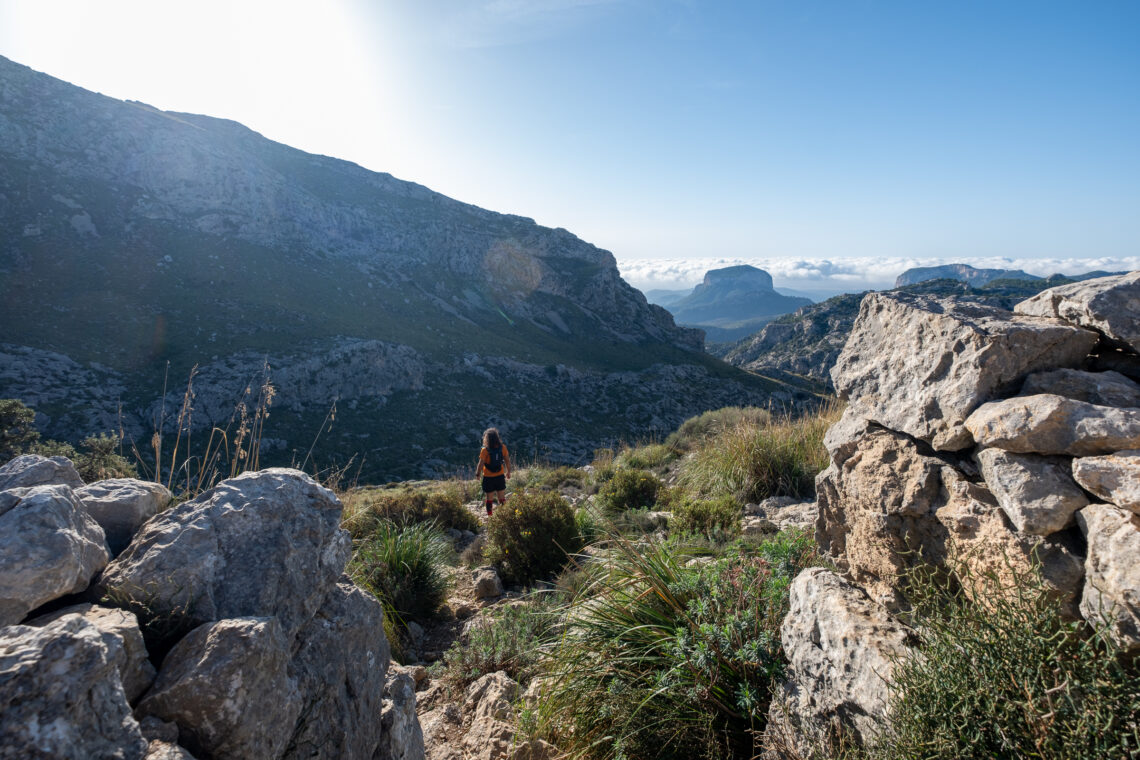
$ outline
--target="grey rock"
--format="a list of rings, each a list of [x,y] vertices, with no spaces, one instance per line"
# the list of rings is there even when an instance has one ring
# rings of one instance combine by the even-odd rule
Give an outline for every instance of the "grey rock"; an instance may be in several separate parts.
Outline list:
[[[1091,372],[1067,368],[1035,373],[1027,377],[1021,389],[1020,395],[1026,396],[1042,394],[1058,395],[1096,405],[1116,407],[1140,407],[1140,385],[1116,371]]]
[[[47,457],[31,454],[16,457],[0,467],[0,491],[16,488],[27,488],[46,485],[66,485],[72,488],[79,488],[85,484],[70,460],[61,456]]]
[[[85,591],[94,575],[106,566],[109,556],[102,529],[87,514],[68,485],[50,485],[10,491],[9,496],[15,495],[13,505],[0,516],[0,626],[17,623],[36,607],[65,595]]]
[[[1088,554],[1085,565],[1086,580],[1079,610],[1090,623],[1107,625],[1114,638],[1128,652],[1140,652],[1140,538],[1140,517],[1111,505],[1093,504],[1078,513],[1078,521],[1088,541]]]
[[[145,692],[154,681],[156,671],[149,660],[142,633],[136,616],[129,611],[90,604],[79,604],[70,606],[49,614],[41,616],[27,622],[31,626],[44,626],[68,615],[77,615],[95,626],[102,634],[110,652],[118,653],[116,661],[126,698],[132,703]]]
[[[465,757],[469,760],[494,760],[508,756],[515,734],[514,723],[516,717],[513,705],[519,695],[519,685],[503,672],[499,671],[483,676],[467,688],[464,697],[463,710],[465,721],[470,727],[462,742]]]
[[[148,742],[162,742],[174,744],[178,741],[179,732],[177,724],[162,720],[154,716],[146,716],[139,721],[140,730]]]
[[[99,585],[111,595],[140,600],[157,613],[178,614],[191,625],[233,617],[274,615],[279,620],[289,641],[314,614],[345,568],[350,548],[348,534],[339,528],[341,505],[333,493],[299,471],[277,468],[243,474],[149,520],[124,553],[108,566]]]
[[[423,733],[416,712],[415,680],[410,670],[393,665],[389,670],[384,691],[383,707],[381,713],[382,739],[373,760],[422,760],[425,756]]]
[[[889,679],[899,659],[908,656],[913,639],[909,631],[862,591],[833,572],[822,568],[810,568],[800,573],[790,587],[790,609],[781,626],[781,640],[789,662],[786,680],[776,691],[769,714],[769,729],[794,745],[810,746],[838,729],[863,745],[878,735],[887,713]]]
[[[1074,524],[1074,513],[1089,503],[1087,496],[1076,486],[1070,473],[1072,466],[1067,459],[1029,454],[1010,453],[996,448],[982,449],[976,455],[987,485],[1008,518],[1020,532],[1043,536],[1059,531]]]
[[[15,625],[0,629],[0,738],[0,759],[9,760],[32,758],[117,758],[123,760],[143,760],[148,746],[131,714],[115,662],[120,655],[108,648],[108,641],[96,627],[79,616],[71,615],[41,627]]]
[[[195,755],[239,759],[280,758],[290,738],[288,727],[294,726],[304,706],[286,671],[290,645],[276,619],[246,617],[210,622],[191,631],[167,654],[154,686],[137,707],[138,716],[153,716],[178,724],[180,742]]]
[[[131,478],[102,480],[76,489],[76,495],[83,503],[87,511],[104,530],[112,556],[116,556],[123,551],[144,522],[166,506],[173,499],[170,491],[160,484]]]
[[[819,511],[816,502],[812,501],[805,502],[793,497],[775,497],[763,500],[760,504],[746,505],[745,524],[750,517],[765,521],[776,531],[791,529],[813,528],[818,518]]]
[[[472,577],[475,599],[486,599],[497,598],[503,594],[503,587],[497,571],[491,566],[484,566],[472,570]]]
[[[1091,404],[1055,395],[1042,394],[1007,399],[983,404],[966,420],[966,425],[980,446],[999,448],[1010,452],[1087,456],[1109,453],[1126,449],[1140,448],[1140,409],[1119,409]]]
[[[936,450],[960,450],[973,443],[964,421],[979,405],[1019,385],[1026,375],[1040,369],[1081,364],[1097,340],[1095,333],[1048,320],[1014,316],[1004,310],[946,299],[890,294],[870,293],[863,299],[858,319],[831,375],[839,396],[850,401],[868,419],[931,444]]]
[[[195,758],[186,750],[175,743],[162,740],[153,740],[149,742],[145,760],[195,760]]]
[[[1071,466],[1073,476],[1080,485],[1100,498],[1140,516],[1140,450],[1127,450],[1103,456],[1074,459]]]
[[[1140,271],[1126,274],[1093,279],[1049,289],[1019,303],[1015,308],[1015,313],[1034,316],[1056,317],[1072,324],[1096,330],[1136,351],[1140,351]]]

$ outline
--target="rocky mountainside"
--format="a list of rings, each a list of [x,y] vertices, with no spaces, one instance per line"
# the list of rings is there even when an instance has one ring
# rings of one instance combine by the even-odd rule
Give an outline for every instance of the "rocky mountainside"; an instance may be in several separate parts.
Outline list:
[[[948,279],[960,281],[975,287],[981,287],[994,280],[1002,279],[1011,280],[1035,280],[1043,279],[1020,270],[976,268],[966,264],[950,264],[938,266],[912,268],[905,271],[896,278],[895,287],[899,288],[931,280]]]
[[[726,403],[795,403],[800,392],[729,368],[700,354],[701,332],[676,326],[670,315],[620,279],[613,256],[560,229],[543,228],[529,219],[487,211],[347,162],[304,153],[268,140],[237,123],[123,102],[86,91],[0,58],[0,322],[0,396],[20,398],[40,412],[37,423],[48,436],[69,439],[122,426],[135,437],[148,440],[164,414],[178,409],[192,368],[198,366],[191,428],[204,430],[227,422],[247,387],[256,387],[266,366],[277,393],[263,442],[269,462],[286,463],[317,440],[315,456],[358,453],[366,459],[365,477],[379,478],[433,472],[469,459],[483,427],[497,423],[510,438],[554,459],[575,460],[606,440],[670,429],[694,412]]]
[[[771,276],[765,271],[749,265],[739,265],[708,271],[700,285],[687,295],[664,304],[679,324],[702,328],[710,342],[722,342],[738,339],[753,332],[773,317],[788,313],[811,303],[810,299],[784,295],[774,290]]]

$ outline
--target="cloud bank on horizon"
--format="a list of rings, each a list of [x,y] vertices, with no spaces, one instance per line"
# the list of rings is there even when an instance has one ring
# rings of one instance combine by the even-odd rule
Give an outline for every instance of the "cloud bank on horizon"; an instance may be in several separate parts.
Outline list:
[[[898,275],[910,268],[962,263],[979,268],[1012,269],[1043,277],[1058,273],[1068,275],[1100,270],[1109,271],[1130,271],[1140,269],[1140,256],[1061,258],[958,257],[951,258],[861,257],[814,259],[769,257],[744,259],[736,258],[642,259],[617,260],[619,269],[625,281],[642,290],[691,288],[700,282],[708,270],[748,263],[772,274],[775,286],[825,294],[892,288]]]

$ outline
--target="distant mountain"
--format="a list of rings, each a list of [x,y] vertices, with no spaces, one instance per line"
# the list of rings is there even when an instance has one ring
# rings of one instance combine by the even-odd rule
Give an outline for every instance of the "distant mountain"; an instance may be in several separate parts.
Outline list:
[[[366,480],[438,473],[472,461],[482,429],[496,423],[519,452],[570,462],[585,457],[599,444],[671,430],[688,415],[729,403],[796,404],[803,394],[720,363],[701,352],[702,333],[682,327],[620,278],[613,256],[568,233],[452,200],[419,185],[275,143],[234,122],[161,110],[99,96],[0,57],[0,397],[19,397],[40,412],[36,422],[48,436],[69,439],[122,426],[141,443],[148,440],[164,410],[168,434],[188,376],[197,366],[190,427],[204,432],[225,425],[246,388],[255,387],[266,363],[277,393],[265,430],[263,463],[301,462],[311,446],[321,463],[363,456]]]
[[[665,305],[678,324],[705,329],[708,342],[717,342],[737,339],[752,332],[775,317],[795,310],[811,303],[810,299],[783,295],[774,290],[771,276],[764,270],[748,265],[739,265],[709,271],[689,295]]]
[[[981,287],[994,280],[1001,279],[1034,280],[1043,279],[1020,270],[996,269],[979,269],[966,264],[951,264],[939,266],[911,268],[899,275],[895,283],[896,289],[927,281],[941,279],[951,279],[966,283],[974,287]]]
[[[692,288],[680,290],[655,289],[644,291],[645,297],[649,303],[665,307],[670,305],[692,293]]]

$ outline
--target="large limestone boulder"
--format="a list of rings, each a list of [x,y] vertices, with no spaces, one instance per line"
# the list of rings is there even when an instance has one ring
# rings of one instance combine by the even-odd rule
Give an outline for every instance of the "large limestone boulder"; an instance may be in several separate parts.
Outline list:
[[[1035,373],[1027,377],[1019,395],[1027,396],[1042,394],[1058,395],[1101,406],[1120,407],[1140,407],[1140,385],[1116,371],[1093,372],[1064,368],[1050,371]]]
[[[85,485],[69,458],[60,456],[50,457],[30,454],[17,457],[0,467],[0,491],[16,488],[27,488],[45,485],[65,485],[74,489]]]
[[[77,615],[93,625],[101,632],[108,649],[115,659],[127,700],[132,703],[146,691],[154,681],[156,671],[149,660],[142,633],[135,615],[129,611],[90,604],[81,604],[69,606],[49,614],[28,621],[27,625],[43,627],[69,615]]]
[[[14,489],[4,493],[7,510],[0,514],[0,625],[19,623],[30,611],[47,602],[66,595],[85,591],[94,575],[106,566],[110,557],[101,528],[86,512],[67,484]]]
[[[373,760],[424,760],[425,756],[423,732],[416,714],[416,702],[415,681],[410,669],[393,665],[389,669],[384,692],[384,701],[380,719],[383,735],[380,745]]]
[[[1140,652],[1140,516],[1110,505],[1093,504],[1078,513],[1078,521],[1087,538],[1088,546],[1084,592],[1080,605],[1080,610],[1085,619],[1094,624],[1106,624],[1118,643],[1131,653]]]
[[[228,479],[209,491],[149,520],[124,553],[108,566],[99,585],[108,593],[141,601],[155,613],[179,615],[192,625],[226,618],[276,616],[288,641],[314,615],[346,566],[350,548],[349,535],[338,527],[342,508],[334,494],[297,470],[269,469]]]
[[[179,725],[179,742],[197,756],[230,758],[234,760],[269,760],[282,756],[304,704],[286,670],[290,654],[290,642],[275,618],[244,617],[208,623],[189,632],[169,653],[153,687],[137,707],[138,716],[153,716]]]
[[[143,760],[148,748],[128,705],[119,677],[115,639],[105,637],[99,629],[78,615],[69,615],[42,627],[15,625],[0,630],[0,758],[116,758],[124,760]]]
[[[986,483],[1004,512],[1019,532],[1035,535],[1046,536],[1074,525],[1074,513],[1088,504],[1089,500],[1070,475],[1072,464],[1065,458],[1013,453],[994,448],[979,450],[977,457]]]
[[[1022,315],[1059,318],[1069,323],[1096,330],[1114,340],[1140,353],[1140,271],[1126,274],[1093,279],[1049,289],[1019,303],[1015,308],[1016,313]]]
[[[781,640],[789,661],[786,680],[773,697],[768,729],[794,745],[807,745],[841,733],[863,745],[878,734],[887,709],[888,687],[896,662],[909,653],[913,635],[862,591],[833,572],[822,568],[810,568],[800,573],[790,587],[790,609],[781,626]]]
[[[1140,450],[1127,450],[1104,456],[1074,459],[1071,466],[1073,477],[1081,486],[1102,499],[1140,516]]]
[[[172,496],[169,490],[160,484],[131,478],[123,478],[99,481],[76,489],[76,494],[92,517],[103,528],[112,556],[117,556],[124,550],[143,523],[171,502]]]
[[[400,723],[395,729],[405,729],[400,735],[385,736],[384,720],[386,677],[389,668],[390,650],[383,629],[383,608],[377,600],[343,578],[329,593],[315,616],[302,627],[293,644],[293,654],[288,666],[288,674],[306,708],[296,728],[289,727],[292,737],[284,758],[310,758],[316,753],[324,757],[367,760],[382,746],[387,746],[395,758],[413,758],[417,756],[412,728]],[[411,717],[415,719],[414,698],[411,703]],[[406,718],[407,703],[402,703],[404,711],[399,717]],[[419,753],[422,758],[422,740],[420,736]]]
[[[1042,318],[1016,317],[1002,309],[941,299],[900,294],[870,293],[863,299],[857,320],[831,374],[839,397],[849,400],[868,419],[931,444],[936,450],[960,450],[971,445],[972,439],[963,422],[982,403],[1016,388],[1030,372],[1048,368],[1080,365],[1098,340],[1095,333]]]
[[[1091,404],[1056,395],[1040,394],[984,403],[966,419],[966,426],[980,446],[994,447],[1013,452],[1081,456],[1091,456],[1140,447],[1140,409],[1120,409]]]

